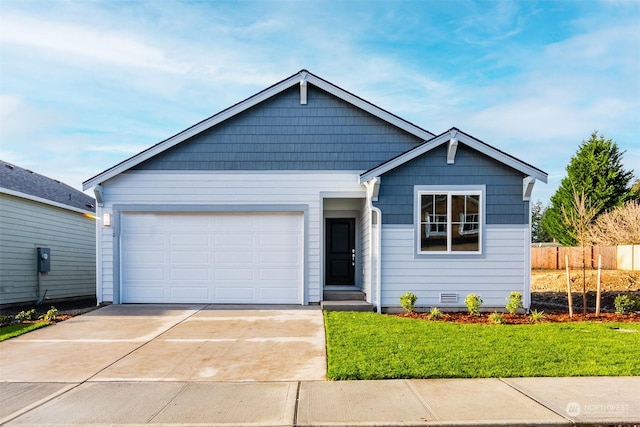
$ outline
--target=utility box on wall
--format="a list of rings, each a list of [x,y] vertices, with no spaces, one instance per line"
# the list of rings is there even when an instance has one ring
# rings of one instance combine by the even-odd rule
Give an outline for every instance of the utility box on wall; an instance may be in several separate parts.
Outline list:
[[[49,272],[51,268],[50,265],[51,259],[50,248],[45,248],[37,247],[37,263],[38,273],[44,273]]]

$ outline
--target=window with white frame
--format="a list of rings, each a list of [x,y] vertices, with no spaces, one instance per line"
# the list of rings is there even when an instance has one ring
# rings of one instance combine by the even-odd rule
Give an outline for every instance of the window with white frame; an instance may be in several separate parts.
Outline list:
[[[419,253],[480,253],[482,237],[482,191],[461,190],[449,191],[436,189],[438,190],[418,190],[416,200],[418,205],[416,213],[419,218],[418,230],[419,236],[417,241]]]

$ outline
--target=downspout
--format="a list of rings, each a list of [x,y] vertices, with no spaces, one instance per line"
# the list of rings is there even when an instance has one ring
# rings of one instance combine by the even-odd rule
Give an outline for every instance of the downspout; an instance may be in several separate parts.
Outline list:
[[[375,185],[380,179],[376,177],[364,183],[367,190],[367,199],[371,212],[375,213],[377,226],[375,241],[375,246],[372,245],[371,257],[373,258],[374,251],[377,255],[377,259],[375,271],[372,271],[372,279],[375,278],[376,289],[375,293],[376,297],[376,309],[377,313],[381,314],[381,236],[382,214],[381,210],[373,205],[373,193]],[[373,216],[370,220],[370,236],[374,236],[372,232]]]

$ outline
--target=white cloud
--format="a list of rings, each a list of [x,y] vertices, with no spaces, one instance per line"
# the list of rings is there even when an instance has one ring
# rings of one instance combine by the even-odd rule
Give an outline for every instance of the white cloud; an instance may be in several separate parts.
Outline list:
[[[3,17],[2,21],[3,29],[0,33],[0,43],[49,52],[52,56],[61,54],[125,66],[149,68],[172,73],[184,73],[186,68],[170,63],[166,57],[165,52],[156,47],[147,45],[129,34],[124,33],[41,19],[37,19],[17,14],[8,14]]]

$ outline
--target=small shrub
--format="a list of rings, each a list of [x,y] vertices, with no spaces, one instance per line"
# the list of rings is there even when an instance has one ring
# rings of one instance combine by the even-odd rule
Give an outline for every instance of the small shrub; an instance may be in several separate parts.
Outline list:
[[[545,320],[545,315],[544,311],[532,310],[529,316],[529,321],[532,323],[539,323]]]
[[[21,322],[35,320],[36,313],[36,309],[31,309],[26,311],[22,311],[15,315],[15,319],[19,322]]]
[[[519,308],[523,308],[522,296],[522,292],[511,292],[509,296],[506,299],[507,303],[505,307],[510,314],[515,314]]]
[[[47,312],[47,313],[42,316],[43,319],[48,322],[55,321],[58,313],[58,310],[54,307],[52,306]]]
[[[627,295],[619,294],[614,299],[615,312],[621,314],[628,314],[637,309],[639,304],[638,298],[631,296]]]
[[[15,319],[13,316],[4,315],[0,315],[0,327],[5,326],[7,326],[13,323]]]
[[[415,308],[415,304],[418,298],[416,295],[410,292],[406,292],[406,293],[400,296],[400,303],[402,307],[406,310],[410,312],[413,312]]]
[[[468,309],[469,314],[473,315],[480,316],[480,308],[483,302],[480,296],[476,294],[468,294],[465,300],[465,303]]]
[[[494,312],[489,315],[489,319],[492,323],[497,324],[502,324],[503,322],[503,314],[498,312]]]
[[[443,314],[442,313],[437,307],[433,307],[430,311],[428,317],[431,320],[436,320],[441,319]]]

